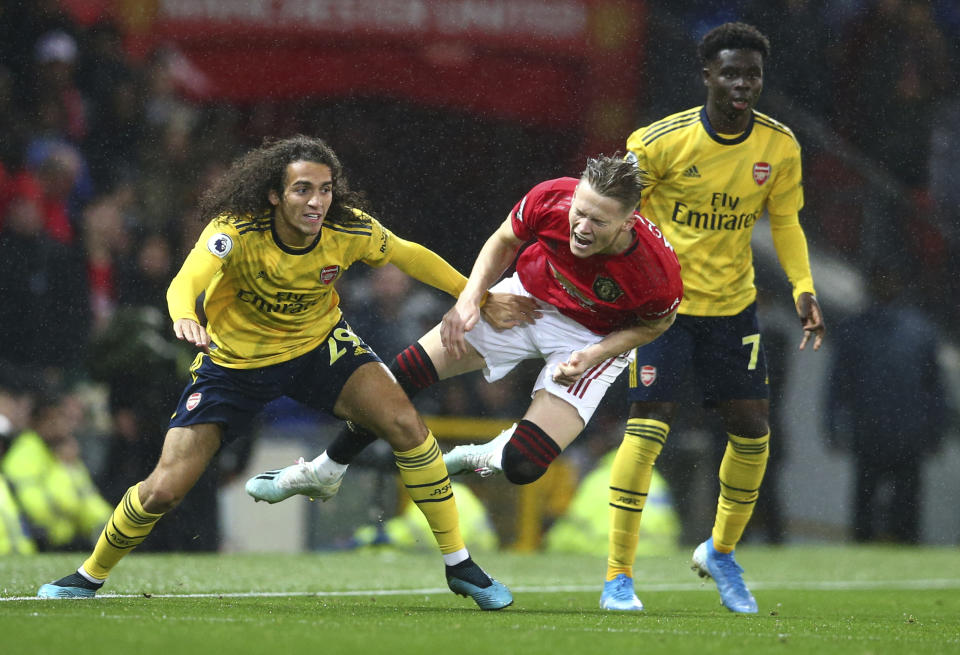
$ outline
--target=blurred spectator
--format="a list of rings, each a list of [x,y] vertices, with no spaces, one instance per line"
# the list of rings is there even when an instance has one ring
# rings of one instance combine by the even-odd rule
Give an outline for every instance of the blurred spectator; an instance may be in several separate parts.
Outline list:
[[[90,135],[85,143],[84,151],[88,158],[92,177],[98,189],[105,190],[124,182],[129,182],[136,178],[139,167],[139,154],[145,134],[145,126],[142,119],[142,100],[139,81],[132,73],[122,73],[114,82],[93,120]]]
[[[35,100],[46,100],[55,102],[63,109],[65,134],[72,143],[80,144],[86,136],[88,127],[86,102],[76,84],[75,76],[78,51],[76,39],[60,29],[43,34],[37,41],[35,47]]]
[[[76,32],[76,27],[71,19],[61,8],[59,0],[36,0],[29,2],[0,2],[0,60],[16,74],[16,93],[18,100],[29,103],[35,87],[36,76],[35,72],[36,48],[39,40],[42,35],[58,31],[73,37]]]
[[[124,214],[127,194],[121,187],[116,192],[100,196],[85,209],[83,217],[83,242],[86,261],[86,270],[93,324],[92,328],[95,333],[105,328],[113,315],[118,299],[118,268],[120,259],[129,248],[129,236],[124,219]]]
[[[85,36],[77,73],[77,83],[90,100],[91,109],[89,134],[83,145],[83,150],[90,164],[91,173],[99,190],[107,190],[122,181],[128,181],[136,175],[138,153],[145,130],[142,81],[139,68],[130,61],[123,49],[122,35],[118,27],[110,22],[100,22],[90,27]]]
[[[136,306],[150,306],[165,314],[166,310],[165,296],[167,288],[175,272],[173,252],[168,237],[158,232],[148,232],[139,238],[138,243],[124,253],[118,264],[118,299],[121,307]]]
[[[78,148],[61,138],[55,131],[48,133],[38,132],[28,142],[25,157],[25,165],[40,181],[43,192],[45,211],[47,215],[47,228],[56,239],[64,243],[72,242],[76,234],[83,209],[93,194],[93,186],[86,160]],[[47,100],[40,104],[39,111],[55,123],[62,111],[54,101]]]
[[[597,510],[609,503],[610,475],[616,453],[615,449],[601,457],[578,485],[566,510],[556,521],[545,535],[544,543],[545,551],[553,553],[579,553],[605,557],[608,551],[608,518],[605,512]],[[639,532],[638,555],[643,556],[669,556],[675,554],[681,530],[680,523],[669,488],[659,472],[654,469],[644,510],[644,518]]]
[[[960,149],[960,94],[954,97],[942,103],[935,111],[930,139],[929,182],[929,191],[933,207],[933,220],[945,242],[947,258],[945,271],[940,271],[933,286],[936,304],[942,317],[941,325],[955,325],[960,316],[960,309],[957,302],[944,302],[943,299],[957,298],[960,293],[960,163],[956,157]]]
[[[91,547],[113,510],[96,488],[80,455],[76,432],[82,420],[83,409],[78,398],[70,394],[45,389],[37,396],[28,427],[16,437],[0,463],[0,470],[10,484],[40,546],[43,550],[59,550]]]
[[[77,84],[89,99],[92,106],[91,118],[96,119],[97,115],[109,108],[112,91],[117,83],[131,76],[134,66],[124,50],[122,33],[117,25],[110,21],[100,21],[90,26],[83,34],[76,71]]]
[[[837,90],[832,102],[835,125],[863,151],[880,162],[887,170],[908,186],[917,187],[924,185],[931,107],[950,88],[949,52],[944,35],[933,18],[929,0],[879,0],[867,13],[852,23],[843,39],[843,48],[832,74]]]
[[[151,56],[147,66],[147,91],[144,118],[149,128],[158,128],[186,118],[188,122],[196,121],[196,112],[191,104],[185,100],[181,90],[185,88],[191,88],[191,79],[190,74],[192,70],[187,61],[175,48],[168,46],[157,49]]]
[[[0,460],[1,462],[11,442],[27,425],[32,408],[33,398],[33,391],[25,375],[21,374],[19,369],[6,362],[0,361]],[[21,512],[20,507],[6,479],[0,473],[0,555],[15,554],[30,554],[36,552],[36,544],[30,535],[27,523]]]
[[[80,255],[77,250],[58,242],[45,232],[42,200],[32,191],[14,197],[9,203],[0,232],[0,314],[0,357],[17,364],[69,369],[82,358],[90,323],[88,289]]]
[[[837,38],[826,18],[830,13],[829,4],[821,0],[755,0],[749,4],[745,14],[745,22],[754,24],[767,35],[774,47],[771,57],[765,63],[765,92],[778,92],[790,98],[793,104],[820,115],[824,114],[832,101],[827,62],[828,45]]]
[[[850,453],[854,460],[855,484],[853,537],[860,542],[881,539],[918,544],[921,515],[921,464],[941,446],[946,416],[945,395],[937,360],[940,337],[933,323],[919,310],[910,304],[911,297],[903,285],[908,275],[903,263],[898,260],[875,264],[870,275],[869,284],[873,302],[865,311],[846,320],[836,329],[834,360],[828,393],[829,440],[832,445]]]
[[[392,358],[438,323],[443,314],[450,306],[448,299],[414,280],[391,264],[372,270],[361,283],[353,285],[349,301],[351,325],[383,359]]]
[[[0,63],[0,133],[3,137],[0,141],[0,167],[8,172],[19,167],[21,163],[29,137],[29,123],[21,102],[16,98],[14,85],[15,81],[12,71],[4,65]],[[0,191],[0,212],[2,212],[4,197]]]
[[[194,140],[194,115],[188,111],[173,115],[168,122],[150,129],[146,133],[139,152],[138,175],[135,182],[143,227],[150,231],[164,231],[177,224],[192,210],[189,203],[195,199],[198,185],[199,169],[195,154],[196,144]]]

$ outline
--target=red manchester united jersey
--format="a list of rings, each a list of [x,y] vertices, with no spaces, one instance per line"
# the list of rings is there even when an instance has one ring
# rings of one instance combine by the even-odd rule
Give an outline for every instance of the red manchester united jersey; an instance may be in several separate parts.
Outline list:
[[[569,246],[570,232],[569,211],[578,179],[560,178],[538,184],[515,206],[511,214],[513,231],[518,238],[532,243],[522,252],[517,263],[517,273],[526,290],[537,298],[557,307],[559,311],[595,333],[604,334],[632,326],[643,320],[656,320],[676,309],[682,297],[680,266],[673,249],[656,226],[638,213],[631,244],[623,253],[579,258],[571,253]]]

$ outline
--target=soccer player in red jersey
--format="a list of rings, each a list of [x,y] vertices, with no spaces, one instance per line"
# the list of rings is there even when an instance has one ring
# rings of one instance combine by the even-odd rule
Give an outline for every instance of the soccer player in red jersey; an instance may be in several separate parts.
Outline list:
[[[563,178],[542,182],[526,194],[482,247],[463,292],[439,325],[397,356],[390,369],[410,396],[442,379],[482,369],[487,381],[499,380],[523,360],[542,358],[545,364],[533,388],[531,405],[519,422],[486,444],[457,447],[443,457],[451,474],[473,471],[486,475],[501,472],[514,484],[527,484],[541,477],[551,462],[582,432],[609,386],[629,364],[633,347],[651,342],[671,325],[682,296],[679,261],[659,229],[635,210],[644,185],[633,163],[603,156],[590,159],[580,179]],[[352,427],[340,435],[325,452],[311,462],[256,476],[247,482],[247,490],[255,499],[276,502],[296,494],[328,497],[336,492],[347,465],[372,439]],[[537,308],[510,329],[496,330],[479,311],[487,290],[532,298]],[[497,281],[524,247],[513,275]]]

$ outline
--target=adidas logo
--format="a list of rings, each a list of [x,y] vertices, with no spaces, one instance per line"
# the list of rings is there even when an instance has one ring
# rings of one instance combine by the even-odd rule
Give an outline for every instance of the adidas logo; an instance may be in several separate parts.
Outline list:
[[[690,178],[700,178],[701,176],[695,164],[684,171],[683,176]]]

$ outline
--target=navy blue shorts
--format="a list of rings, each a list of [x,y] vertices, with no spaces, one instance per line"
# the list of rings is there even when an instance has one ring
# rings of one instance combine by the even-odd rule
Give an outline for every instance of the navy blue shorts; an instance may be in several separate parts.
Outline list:
[[[171,428],[206,423],[220,424],[224,431],[223,437],[226,442],[240,434],[265,405],[281,396],[287,396],[311,408],[332,414],[334,404],[349,377],[363,364],[382,361],[369,346],[353,333],[345,321],[341,320],[322,344],[313,350],[286,362],[256,369],[234,369],[215,364],[206,353],[200,353],[191,367],[192,381],[184,390],[169,424]]]
[[[674,324],[654,342],[636,349],[636,358],[630,369],[628,395],[629,402],[678,402],[691,396],[691,388],[700,392],[704,403],[710,407],[723,400],[764,399],[769,398],[769,388],[764,350],[761,342],[755,303],[735,316],[703,317],[678,314]]]

